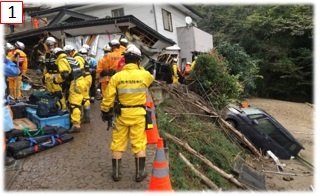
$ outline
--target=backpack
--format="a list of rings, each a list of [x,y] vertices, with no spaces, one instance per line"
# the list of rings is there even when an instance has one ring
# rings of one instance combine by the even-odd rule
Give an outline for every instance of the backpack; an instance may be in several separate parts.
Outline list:
[[[34,105],[38,104],[38,101],[39,103],[41,97],[48,95],[52,94],[51,93],[47,91],[35,91],[37,92],[33,92],[29,97],[29,103]]]
[[[59,114],[59,109],[56,103],[59,101],[58,97],[54,96],[51,94],[48,94],[41,96],[40,99],[37,104],[38,105],[36,113],[36,115],[42,118],[43,117],[48,117],[55,116]]]

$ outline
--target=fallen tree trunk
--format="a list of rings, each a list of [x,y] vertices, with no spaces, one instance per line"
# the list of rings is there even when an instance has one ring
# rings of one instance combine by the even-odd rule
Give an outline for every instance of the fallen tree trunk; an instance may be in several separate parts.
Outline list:
[[[220,188],[213,182],[203,174],[194,167],[186,158],[187,157],[184,157],[179,151],[179,155],[182,160],[187,164],[195,174],[197,176],[202,179],[205,183],[206,184],[210,187],[215,190],[219,190]]]
[[[221,127],[224,126],[226,127],[235,134],[236,134],[243,144],[247,146],[256,156],[260,157],[262,156],[261,154],[252,144],[245,136],[236,129],[233,127],[227,122],[221,118],[218,118],[218,122],[219,122]]]
[[[165,136],[167,137],[177,144],[178,144],[182,146],[186,149],[192,154],[196,156],[206,163],[208,166],[212,168],[216,171],[223,177],[233,183],[237,186],[241,188],[246,189],[246,187],[236,179],[234,178],[232,174],[229,174],[225,172],[215,165],[209,160],[190,147],[187,143],[182,141],[178,138],[166,132],[164,132]]]

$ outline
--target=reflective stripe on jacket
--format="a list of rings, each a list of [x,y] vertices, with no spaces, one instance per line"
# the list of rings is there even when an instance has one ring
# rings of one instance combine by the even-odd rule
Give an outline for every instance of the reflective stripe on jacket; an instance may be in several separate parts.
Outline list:
[[[130,64],[125,65],[121,72],[119,72],[112,76],[104,94],[103,99],[101,103],[101,110],[107,112],[109,111],[117,95],[121,105],[126,106],[135,106],[142,105],[146,103],[146,92],[148,87],[150,86],[154,79],[152,75],[147,71],[143,69],[138,67],[138,65],[130,63]],[[129,108],[121,108],[121,116],[128,116],[145,115],[146,113],[145,109],[141,107],[133,107]]]

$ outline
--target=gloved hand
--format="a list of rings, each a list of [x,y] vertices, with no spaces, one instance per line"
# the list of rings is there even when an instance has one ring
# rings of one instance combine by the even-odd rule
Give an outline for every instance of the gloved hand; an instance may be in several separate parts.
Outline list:
[[[105,121],[110,122],[112,119],[113,115],[109,112],[100,111],[103,113],[101,113],[101,117],[103,122],[107,122]]]

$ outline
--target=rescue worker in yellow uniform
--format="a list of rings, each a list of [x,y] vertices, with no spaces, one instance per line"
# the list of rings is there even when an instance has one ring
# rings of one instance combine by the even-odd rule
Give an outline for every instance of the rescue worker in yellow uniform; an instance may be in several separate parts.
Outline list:
[[[120,49],[122,53],[126,51],[128,43],[129,43],[127,39],[126,38],[122,38],[121,40],[120,38]]]
[[[101,87],[102,97],[108,84],[110,79],[116,72],[118,65],[118,63],[123,55],[120,49],[120,44],[118,40],[114,39],[109,43],[109,45],[111,48],[112,52],[105,56],[103,58],[98,64],[96,70],[96,78],[100,80],[98,81],[101,83]]]
[[[112,118],[112,113],[110,110],[115,100],[117,99],[120,107],[115,107],[115,113],[116,117],[113,126],[112,140],[110,148],[112,152],[112,177],[115,182],[121,180],[121,165],[122,153],[126,151],[129,138],[131,142],[131,148],[132,152],[135,156],[136,174],[135,178],[137,182],[141,182],[147,175],[145,171],[146,152],[147,138],[145,130],[145,125],[146,121],[145,117],[146,113],[146,109],[144,105],[146,102],[146,93],[148,88],[152,83],[154,79],[150,73],[139,66],[141,62],[141,51],[136,47],[131,47],[124,54],[126,64],[122,70],[111,77],[109,85],[107,87],[101,103],[102,120],[110,122]]]
[[[79,51],[80,54],[82,55],[86,62],[84,69],[85,69],[85,74],[90,74],[92,78],[91,80],[92,82],[90,88],[90,93],[89,91],[90,99],[90,103],[94,103],[94,101],[96,93],[95,81],[92,81],[96,78],[95,76],[96,72],[97,60],[87,54],[89,53],[88,50],[85,48],[81,48]]]
[[[8,77],[7,79],[9,87],[9,95],[16,99],[22,98],[21,87],[22,75],[25,75],[28,69],[28,62],[27,55],[22,51],[25,49],[25,45],[22,42],[18,41],[14,43],[15,49],[13,53],[12,52],[7,55],[8,58],[16,64],[19,68],[21,72],[21,75],[14,77]]]
[[[59,74],[53,78],[54,83],[59,84],[65,82],[69,82],[69,88],[68,105],[70,112],[71,121],[73,125],[69,131],[69,133],[76,133],[81,131],[81,107],[84,98],[89,89],[87,87],[86,82],[83,76],[82,70],[80,69],[80,65],[78,61],[73,58],[66,55],[64,51],[60,48],[55,48],[53,52],[56,58],[56,62],[55,62],[58,66],[59,70]]]
[[[178,68],[179,70],[177,63],[177,58],[175,58],[173,59],[172,72],[172,83],[177,83],[179,82],[178,79],[179,81],[178,70],[179,72]]]
[[[58,66],[55,63],[56,59],[55,58],[55,54],[54,56],[53,51],[57,46],[57,42],[55,38],[53,37],[48,37],[45,41],[46,47],[47,45],[47,50],[45,54],[45,64],[43,72],[43,83],[45,83],[47,91],[52,93],[55,96],[59,98],[57,105],[61,110],[65,110],[67,109],[65,96],[63,94],[63,89],[61,84],[54,84],[52,78],[56,76],[55,75],[59,74]]]
[[[194,69],[196,63],[197,55],[194,59],[194,60],[191,65],[191,69]]]
[[[90,68],[88,62],[87,63],[83,56],[76,51],[74,47],[70,45],[66,45],[63,49],[68,56],[71,57],[72,57],[79,62],[81,71],[82,71],[83,75],[84,78],[86,83],[87,89],[90,89],[92,82],[92,76],[91,76],[89,68]],[[83,118],[82,122],[85,123],[90,123],[90,96],[89,91],[90,90],[86,91],[85,92],[82,105],[83,105],[84,109],[83,110]]]

